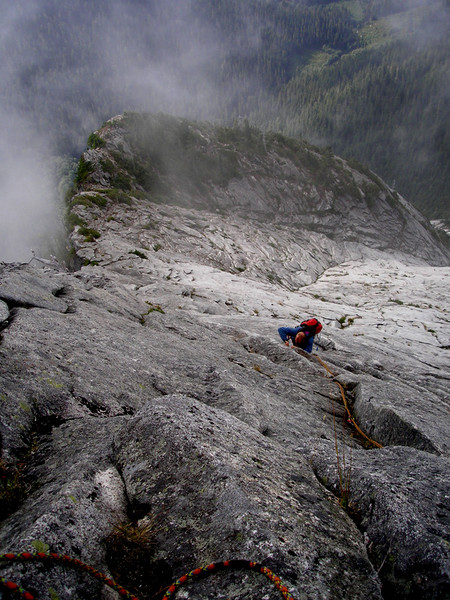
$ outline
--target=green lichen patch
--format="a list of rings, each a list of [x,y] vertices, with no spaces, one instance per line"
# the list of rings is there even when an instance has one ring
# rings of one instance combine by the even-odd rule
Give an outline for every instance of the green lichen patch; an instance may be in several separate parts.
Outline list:
[[[128,252],[130,253],[128,254],[133,254],[139,257],[139,258],[147,260],[147,256],[142,252],[138,250],[133,250]]]
[[[87,224],[86,223],[79,215],[74,212],[69,212],[66,217],[66,224],[67,228],[71,231],[77,226],[84,226]]]
[[[76,185],[80,185],[86,182],[89,176],[94,170],[94,166],[82,156],[81,157],[78,166],[77,172],[75,178]]]
[[[115,202],[124,204],[131,205],[132,201],[129,195],[123,189],[111,188],[104,191],[104,192],[109,199]]]
[[[96,132],[94,132],[89,135],[87,142],[88,148],[94,149],[104,147],[106,144],[105,140]]]
[[[49,545],[41,540],[37,539],[38,540],[34,540],[31,542],[31,546],[38,552],[48,553],[50,548]]]

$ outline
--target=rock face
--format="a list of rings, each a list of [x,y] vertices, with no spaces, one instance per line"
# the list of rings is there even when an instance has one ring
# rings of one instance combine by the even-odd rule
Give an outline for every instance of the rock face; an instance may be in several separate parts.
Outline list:
[[[285,189],[285,180],[263,180],[252,165],[225,181],[212,153],[213,134],[201,129],[213,187],[195,188],[179,160],[174,172],[153,154],[135,156],[122,118],[104,129],[98,147],[87,151],[91,166],[79,172],[80,186],[72,202],[73,242],[80,270],[0,264],[1,526],[1,552],[50,551],[75,557],[112,576],[141,600],[156,597],[180,576],[197,567],[232,559],[261,562],[278,575],[295,599],[446,598],[449,592],[449,352],[448,296],[450,272],[445,252],[399,200],[404,238],[381,235],[388,200],[364,229],[364,213],[337,215],[323,207],[326,189],[308,219],[318,227],[302,229],[303,210],[296,216],[293,195],[269,214],[275,186]],[[41,598],[112,598],[112,592],[76,569],[4,562],[1,573]],[[280,598],[280,592],[261,573],[228,569],[189,583],[177,592],[183,598]],[[294,324],[313,314],[325,325],[311,356],[283,346],[276,328]],[[266,138],[266,150],[278,171],[282,161],[292,190],[299,167],[271,151]],[[424,241],[408,257],[414,234]],[[129,190],[109,187],[117,176]],[[229,170],[236,159],[225,153]],[[187,128],[185,148],[193,148]],[[352,418],[370,441],[354,429]],[[331,237],[338,218],[343,226]],[[187,176],[186,191],[177,185]],[[172,203],[162,204],[163,190]]]

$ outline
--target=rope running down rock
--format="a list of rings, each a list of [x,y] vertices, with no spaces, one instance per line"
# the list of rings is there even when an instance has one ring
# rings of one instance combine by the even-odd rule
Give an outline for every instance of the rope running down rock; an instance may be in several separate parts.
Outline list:
[[[0,554],[0,561],[3,560],[22,562],[34,560],[38,561],[62,563],[66,566],[75,567],[85,571],[106,585],[118,592],[121,598],[128,600],[138,600],[138,598],[129,592],[110,578],[99,572],[90,566],[77,559],[70,558],[69,556],[56,554],[53,553],[49,554],[40,552],[34,553],[23,552],[18,554],[10,553]],[[25,600],[35,600],[35,596],[24,590],[14,582],[8,581],[0,577],[0,582],[6,589],[20,593]]]
[[[314,356],[318,361],[333,378],[333,380],[339,387],[344,406],[348,416],[349,421],[361,436],[365,438],[372,446],[379,448],[384,447],[379,443],[375,441],[365,434],[358,425],[355,420],[351,412],[346,398],[344,389],[341,383],[336,380],[335,376],[324,361],[316,354],[312,356]]]

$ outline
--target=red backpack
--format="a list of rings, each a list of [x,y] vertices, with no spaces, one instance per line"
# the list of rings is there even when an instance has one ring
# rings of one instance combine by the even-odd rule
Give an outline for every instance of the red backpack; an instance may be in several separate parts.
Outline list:
[[[308,330],[313,335],[319,334],[322,329],[322,324],[315,318],[311,318],[309,319],[304,321],[300,324],[303,328]]]

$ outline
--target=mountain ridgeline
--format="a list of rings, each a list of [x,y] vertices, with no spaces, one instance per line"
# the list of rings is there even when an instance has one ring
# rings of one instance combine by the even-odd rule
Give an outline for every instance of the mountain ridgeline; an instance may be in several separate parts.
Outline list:
[[[228,216],[254,221],[254,237],[268,224],[283,237],[292,240],[302,234],[306,243],[299,252],[314,251],[317,261],[327,267],[343,256],[356,257],[366,248],[410,254],[436,265],[448,264],[448,252],[424,217],[369,169],[355,161],[346,161],[335,156],[329,148],[323,149],[274,133],[264,133],[243,122],[241,126],[231,128],[190,121],[161,114],[153,115],[130,113],[112,119],[88,138],[89,149],[81,156],[76,177],[77,189],[70,192],[69,225],[82,234],[92,223],[92,212],[85,209],[94,205],[96,235],[102,235],[102,227],[109,229],[114,210],[120,204],[129,206],[129,214],[140,213],[145,202],[173,205]],[[304,273],[294,262],[286,267],[281,255],[273,270],[291,271],[286,280],[303,278]],[[251,260],[235,248],[229,255],[239,254],[239,268],[255,268]],[[89,224],[83,217],[89,215]]]

